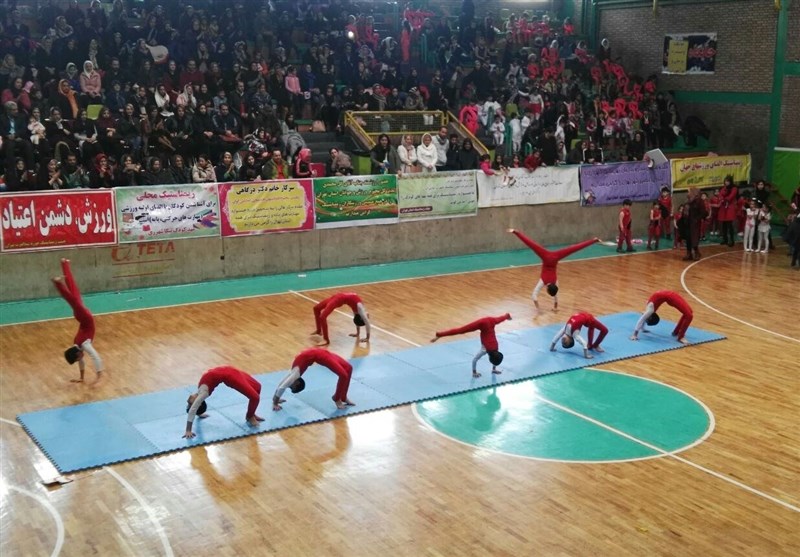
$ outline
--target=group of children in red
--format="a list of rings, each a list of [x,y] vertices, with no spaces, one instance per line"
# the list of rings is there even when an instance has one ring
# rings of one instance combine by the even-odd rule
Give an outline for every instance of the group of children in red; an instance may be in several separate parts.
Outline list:
[[[356,293],[338,293],[315,305],[313,309],[316,327],[313,334],[322,336],[322,340],[317,347],[305,349],[295,357],[290,372],[276,388],[272,401],[273,411],[280,411],[285,401],[282,397],[286,389],[296,394],[305,389],[304,373],[315,363],[326,367],[339,377],[332,399],[338,409],[344,409],[355,404],[347,397],[353,370],[352,365],[342,357],[321,347],[330,343],[326,318],[339,307],[346,306],[352,310],[356,333],[351,335],[359,342],[369,342],[371,331],[369,318],[361,298]],[[206,418],[206,400],[221,383],[244,395],[249,400],[245,418],[252,428],[265,420],[255,413],[260,402],[261,384],[252,376],[231,366],[212,368],[201,376],[197,391],[188,397],[186,411],[188,415],[183,438],[193,438],[196,434],[192,430],[195,417]],[[71,307],[80,327],[72,347],[66,350],[65,357],[69,364],[79,362],[81,381],[84,375],[83,353],[88,353],[94,362],[95,370],[99,377],[103,370],[102,361],[92,345],[95,332],[94,317],[83,304],[79,290],[73,278],[68,260],[62,259],[63,276],[52,279],[56,288]],[[559,340],[565,350],[573,347],[576,341],[582,346],[586,359],[592,358],[591,352],[604,352],[601,344],[608,332],[608,328],[588,312],[579,312],[570,317],[551,342],[549,350],[554,351]],[[560,260],[599,241],[595,238],[558,250],[548,250],[519,231],[508,229],[542,259],[541,274],[532,294],[535,309],[539,311],[538,294],[544,286],[554,301],[554,311],[558,308],[558,288],[557,265]],[[503,361],[495,331],[497,325],[512,318],[509,312],[496,317],[485,317],[460,327],[437,332],[431,342],[435,342],[441,338],[476,331],[480,333],[481,348],[472,360],[472,376],[478,379],[477,362],[487,354],[494,374],[502,373],[498,367]],[[658,308],[665,303],[677,309],[683,315],[671,334],[681,343],[687,344],[685,335],[693,316],[691,308],[681,296],[673,291],[657,291],[649,298],[644,312],[635,327],[631,340],[637,340],[645,325],[653,326],[659,323]],[[587,329],[588,343],[581,334],[583,328]],[[366,327],[366,336],[361,338],[361,327]]]
[[[722,188],[714,190],[710,198],[707,192],[699,193],[707,216],[700,221],[700,240],[717,237],[723,245],[733,246],[737,236],[747,236],[748,226],[753,227],[753,238],[759,239],[759,232],[766,231],[768,240],[770,210],[767,201],[768,192],[764,180],[759,180],[755,185],[754,197],[750,199],[748,195],[741,195],[731,176],[725,178]],[[658,199],[653,202],[649,215],[647,249],[659,249],[659,241],[663,238],[672,242],[673,249],[681,248],[686,241],[683,225],[689,210],[688,203],[682,203],[673,208],[673,198],[669,188],[664,186]],[[617,251],[621,251],[622,241],[630,239],[621,233]],[[755,242],[752,247],[745,240],[745,250],[754,252]],[[622,230],[622,216],[626,209],[624,205],[620,215],[620,230]],[[754,209],[764,218],[752,218]],[[634,251],[628,242],[629,251]]]

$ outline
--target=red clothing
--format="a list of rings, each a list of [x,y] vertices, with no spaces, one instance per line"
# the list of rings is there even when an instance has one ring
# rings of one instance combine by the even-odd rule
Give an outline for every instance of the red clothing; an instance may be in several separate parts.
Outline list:
[[[720,207],[718,211],[717,218],[719,222],[733,221],[735,219],[737,208],[736,201],[738,193],[738,189],[734,186],[728,187],[723,186],[720,190]]]
[[[320,348],[311,348],[303,351],[297,355],[292,364],[292,369],[297,368],[301,376],[309,367],[315,363],[326,367],[336,374],[339,378],[334,396],[335,401],[346,401],[352,372],[352,366],[344,359],[336,354]]]
[[[630,207],[624,207],[619,211],[622,215],[622,228],[627,230],[631,228],[631,220],[632,222]]]
[[[541,280],[546,284],[553,284],[557,282],[557,276],[556,269],[559,261],[570,255],[595,243],[596,239],[587,240],[583,242],[554,251],[548,250],[520,232],[515,230],[513,233],[524,243],[535,252],[542,261]]]
[[[582,327],[587,327],[588,331],[588,349],[592,349],[600,345],[609,330],[591,314],[587,312],[581,312],[571,316],[567,322],[567,326],[572,332],[576,332]],[[594,341],[594,333],[596,329],[600,334],[596,341]]]
[[[438,332],[436,333],[436,337],[453,336],[475,331],[480,331],[480,337],[482,346],[489,352],[498,350],[498,342],[495,333],[495,326],[511,318],[510,314],[508,313],[497,317],[484,317],[461,327]]]
[[[314,306],[315,324],[315,334],[321,334],[326,341],[329,341],[327,322],[327,317],[337,308],[346,305],[350,307],[354,314],[358,313],[358,304],[362,303],[362,299],[355,293],[338,293],[320,302]]]
[[[73,340],[74,344],[80,347],[86,340],[93,340],[95,335],[95,322],[92,314],[83,304],[81,295],[78,287],[71,272],[69,261],[64,260],[62,263],[62,269],[66,284],[59,282],[54,283],[60,294],[73,310],[73,315],[79,324],[79,329]]]
[[[257,380],[250,375],[231,366],[221,366],[209,370],[201,376],[198,385],[206,385],[210,396],[218,385],[222,383],[242,394],[248,398],[249,402],[246,417],[248,419],[255,415],[256,410],[260,400],[261,385]]]
[[[655,311],[664,303],[678,310],[682,314],[687,315],[691,318],[693,315],[692,309],[682,296],[673,291],[665,290],[661,290],[653,293],[648,300],[648,303],[653,303]]]

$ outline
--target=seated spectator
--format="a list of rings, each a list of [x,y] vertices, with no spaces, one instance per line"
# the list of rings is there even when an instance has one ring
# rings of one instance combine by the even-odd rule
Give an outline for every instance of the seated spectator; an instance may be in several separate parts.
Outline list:
[[[143,178],[143,170],[140,164],[136,163],[130,154],[124,154],[114,173],[114,182],[117,187],[145,185]]]
[[[164,185],[173,184],[174,182],[173,174],[167,169],[162,167],[162,161],[157,157],[150,157],[147,164],[147,169],[142,174],[141,178],[144,185]]]
[[[241,181],[253,181],[259,178],[261,168],[255,155],[251,152],[246,155],[241,167],[239,169],[238,179]]]
[[[299,152],[293,165],[293,176],[296,178],[313,178],[315,174],[311,167],[311,150],[307,148],[302,148]]]
[[[234,164],[234,158],[230,151],[225,151],[222,155],[219,163],[215,168],[215,176],[217,182],[233,182],[237,180],[238,176],[238,172]]]
[[[197,161],[192,168],[192,181],[195,183],[212,183],[216,181],[216,175],[214,167],[211,164],[207,155],[202,154],[197,157]]]
[[[83,63],[83,71],[80,75],[81,105],[86,106],[90,104],[102,104],[102,87],[100,74],[96,71],[93,63],[89,59]]]
[[[37,173],[36,184],[36,190],[47,190],[62,189],[64,186],[64,181],[62,177],[59,163],[53,158],[43,160]]]
[[[238,150],[242,143],[242,123],[238,116],[231,112],[227,103],[222,103],[219,108],[219,113],[212,116],[212,122],[214,126],[214,130],[220,140],[226,144],[232,150]]]
[[[114,177],[114,170],[110,163],[106,154],[100,153],[94,158],[94,167],[90,172],[90,186],[93,188],[111,188],[115,186]]]
[[[289,164],[284,160],[280,149],[276,149],[272,151],[272,156],[262,167],[261,174],[261,178],[265,180],[288,179],[292,177]]]
[[[353,174],[353,169],[351,159],[346,153],[342,152],[335,148],[331,148],[329,152],[330,158],[326,163],[326,176],[348,176]]]
[[[50,111],[50,117],[44,123],[46,131],[46,135],[51,152],[55,153],[56,157],[59,161],[64,159],[67,152],[73,151],[77,149],[77,144],[72,131],[70,123],[63,119],[59,108],[54,106]]]
[[[583,152],[583,164],[602,164],[604,160],[603,150],[597,146],[594,141],[590,141],[587,148]]]
[[[99,131],[94,121],[88,118],[87,109],[81,109],[77,118],[72,124],[72,129],[75,140],[78,142],[78,149],[81,155],[82,161],[91,161],[102,149],[99,142]]]
[[[172,177],[172,181],[169,183],[180,184],[189,184],[193,182],[192,171],[190,168],[185,165],[184,159],[181,154],[175,154],[170,160],[169,171]]]
[[[90,179],[88,174],[80,163],[79,165],[76,153],[68,153],[66,160],[62,165],[61,170],[61,177],[63,180],[63,186],[65,189],[78,188],[87,188],[90,184]]]
[[[31,191],[36,189],[36,176],[26,165],[25,160],[20,157],[14,158],[14,163],[12,167],[7,168],[4,178],[5,180],[6,191],[12,192],[27,191]]]
[[[4,154],[4,158],[7,168],[14,165],[15,155],[21,156],[25,162],[26,168],[32,168],[34,163],[34,154],[33,145],[30,141],[25,117],[19,110],[16,102],[10,101],[4,104],[5,111],[0,117],[0,137],[2,137],[2,147],[0,151]]]

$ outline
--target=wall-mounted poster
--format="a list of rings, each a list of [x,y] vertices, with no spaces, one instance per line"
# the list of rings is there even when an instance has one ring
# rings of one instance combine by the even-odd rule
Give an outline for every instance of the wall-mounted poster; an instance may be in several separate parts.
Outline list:
[[[713,74],[715,70],[715,61],[717,49],[717,33],[693,33],[691,34],[670,34],[665,36],[662,69],[662,73],[669,74]]]

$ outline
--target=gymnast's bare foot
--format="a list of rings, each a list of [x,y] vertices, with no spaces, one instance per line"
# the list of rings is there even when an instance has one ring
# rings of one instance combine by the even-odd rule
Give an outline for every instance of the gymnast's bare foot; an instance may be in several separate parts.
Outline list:
[[[495,368],[493,368],[492,373],[493,374],[502,374],[502,370]]]
[[[252,427],[257,427],[259,424],[259,420],[257,420],[255,416],[254,416],[246,420],[248,424],[248,425]]]
[[[689,341],[684,337],[682,337],[678,339],[678,342],[683,343],[681,344],[688,345],[689,343]]]
[[[265,421],[265,419],[257,415],[252,416],[259,422],[261,422]]]

